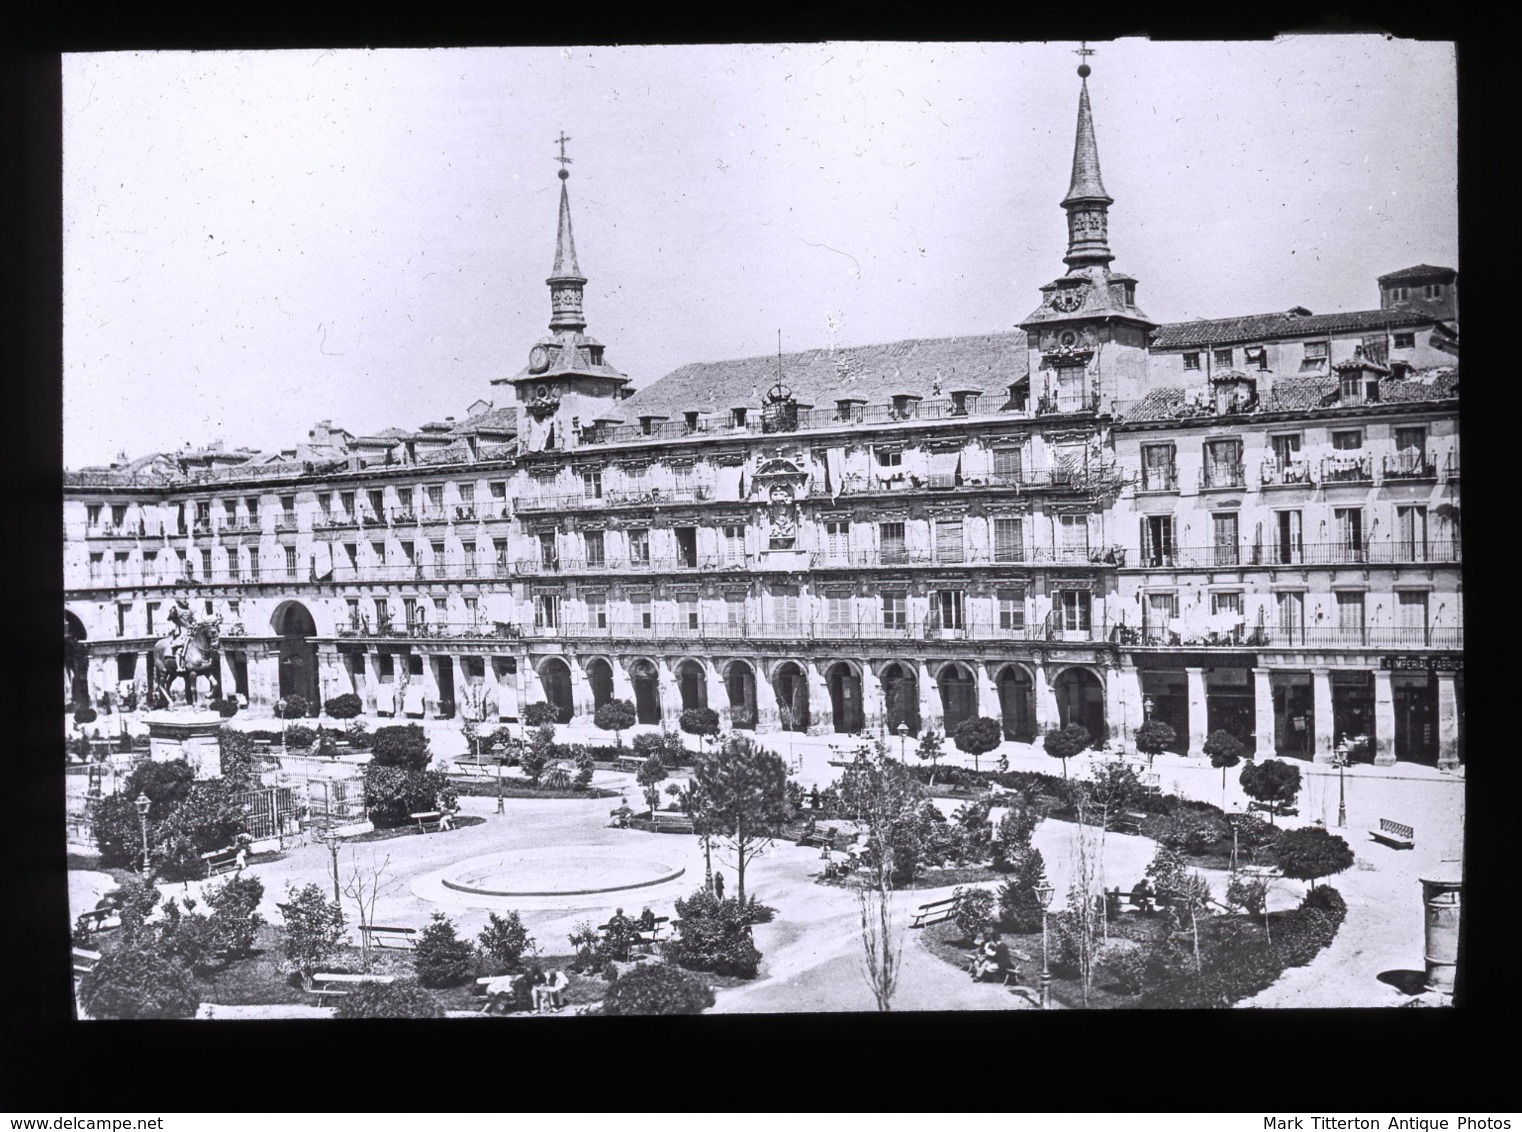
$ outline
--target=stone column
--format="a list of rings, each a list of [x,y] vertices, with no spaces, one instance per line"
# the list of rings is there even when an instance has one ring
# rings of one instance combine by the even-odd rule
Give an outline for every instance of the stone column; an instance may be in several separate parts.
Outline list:
[[[92,706],[99,706],[101,697],[109,692],[113,711],[117,710],[116,701],[115,658],[106,656],[91,656],[88,661],[88,677],[90,684]]]
[[[661,725],[663,729],[677,730],[682,708],[682,701],[671,660],[667,658],[659,658],[656,662],[658,696],[661,715]]]
[[[1456,689],[1456,674],[1451,672],[1437,672],[1438,688],[1438,765],[1440,769],[1451,770],[1459,767],[1458,728],[1459,713]]]
[[[1044,661],[1035,665],[1035,674],[1034,689],[1037,737],[1038,741],[1046,731],[1061,727],[1060,714],[1050,676],[1050,670]]]
[[[630,703],[634,703],[634,691],[632,682],[623,658],[614,657],[611,664],[613,692],[613,697]]]
[[[1255,758],[1267,758],[1276,756],[1275,731],[1275,718],[1269,668],[1254,667],[1255,726],[1256,738]]]
[[[732,718],[729,703],[728,691],[724,681],[718,664],[710,660],[706,672],[707,706],[719,714],[721,730],[732,727]]]
[[[938,731],[943,729],[944,722],[942,714],[939,691],[925,661],[921,660],[917,665],[916,673],[917,677],[920,721],[922,730],[934,729]]]
[[[1187,754],[1191,757],[1202,756],[1202,748],[1208,733],[1208,715],[1206,686],[1203,669],[1198,667],[1185,667],[1188,695],[1188,747]]]
[[[1112,717],[1122,719],[1122,737],[1124,742],[1131,742],[1136,732],[1146,720],[1139,670],[1129,665],[1123,665],[1113,670],[1110,683],[1119,709]]]
[[[986,661],[980,661],[975,664],[975,678],[977,690],[978,715],[999,721],[1003,718],[995,684]]]
[[[482,691],[484,714],[487,720],[494,720],[500,717],[502,697],[500,686],[497,679],[494,654],[488,653],[483,656],[484,667]]]
[[[1328,763],[1332,761],[1333,747],[1333,704],[1329,668],[1313,668],[1312,674],[1314,730],[1313,741],[1313,760],[1317,763]]]
[[[422,679],[424,694],[424,718],[430,717],[436,709],[439,701],[439,689],[437,671],[437,666],[441,657],[430,654],[424,654]]]
[[[577,658],[566,657],[570,673],[574,719],[590,724],[594,712],[592,691],[582,663]]]
[[[1390,766],[1396,763],[1394,744],[1396,726],[1393,699],[1392,677],[1389,671],[1377,670],[1373,673],[1375,688],[1374,719],[1374,735],[1370,737],[1374,746],[1374,764],[1380,766]]]
[[[821,670],[823,662],[813,661],[805,661],[804,666],[808,692],[809,717],[810,723],[806,733],[813,735],[833,734],[835,729],[832,704],[827,683]]]
[[[318,646],[317,652],[319,675],[319,695],[324,701],[350,691],[352,682],[350,674],[335,645]]]
[[[862,660],[861,664],[862,672],[862,705],[864,725],[865,729],[872,732],[880,730],[885,721],[885,706],[881,680],[875,675],[869,662]]]
[[[264,707],[271,707],[279,697],[279,657],[277,652],[265,647],[251,648],[248,653],[249,681],[249,699]]]

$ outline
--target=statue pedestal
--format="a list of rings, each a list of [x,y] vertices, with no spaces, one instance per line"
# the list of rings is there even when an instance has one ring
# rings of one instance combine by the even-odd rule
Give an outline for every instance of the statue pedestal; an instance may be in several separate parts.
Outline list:
[[[157,761],[169,761],[182,758],[194,769],[197,780],[220,777],[220,749],[216,736],[224,720],[218,713],[192,710],[161,710],[148,713],[145,717],[150,739],[150,756]]]

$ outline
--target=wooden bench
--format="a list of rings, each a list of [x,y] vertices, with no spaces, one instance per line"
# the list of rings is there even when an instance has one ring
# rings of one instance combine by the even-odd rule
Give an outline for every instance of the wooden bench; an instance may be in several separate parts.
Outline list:
[[[111,917],[118,917],[118,923],[112,927],[120,927],[119,914],[119,909],[114,907],[98,907],[81,914],[76,918],[76,928],[81,931],[94,932],[105,930],[105,920]]]
[[[494,780],[498,775],[483,764],[469,763],[457,763],[452,773],[464,778],[472,780]]]
[[[1125,812],[1114,816],[1111,820],[1111,828],[1117,832],[1136,834],[1140,834],[1147,815],[1139,812]]]
[[[1008,948],[1007,961],[1002,961],[996,970],[980,977],[975,975],[980,957],[976,952],[969,962],[967,971],[974,975],[976,981],[990,981],[993,976],[997,976],[1001,985],[1008,985],[1012,979],[1018,978],[1021,970],[1019,963],[1031,963],[1031,956]]]
[[[436,811],[409,814],[410,819],[416,821],[421,834],[446,830],[452,828],[452,817]]]
[[[637,755],[627,754],[618,756],[616,760],[617,766],[623,769],[633,771],[638,771],[648,759]]]
[[[1256,801],[1250,801],[1248,805],[1248,812],[1259,811],[1266,812],[1280,816],[1298,816],[1298,808],[1293,806],[1279,806],[1275,803],[1268,803]]]
[[[661,924],[669,922],[669,917],[657,917],[655,928],[650,930],[641,930],[638,919],[625,917],[629,920],[631,933],[631,948],[635,945],[643,945],[647,953],[657,940]],[[605,938],[612,921],[597,926],[598,932]],[[645,953],[635,954],[632,949],[628,957],[628,961],[636,961],[645,957]]]
[[[1380,818],[1378,829],[1368,831],[1372,838],[1391,845],[1396,848],[1410,849],[1414,847],[1414,830],[1412,826],[1397,822],[1390,819]]]
[[[333,973],[313,973],[303,981],[304,990],[316,995],[347,995],[354,986],[368,984],[388,985],[395,981],[394,975]]]
[[[835,844],[838,831],[834,826],[829,828],[817,828],[813,831],[801,837],[798,844],[805,847],[819,847],[829,850],[835,849]]]
[[[651,819],[656,828],[657,832],[666,832],[691,833],[695,831],[692,817],[687,814],[656,811],[651,814]]]
[[[1238,866],[1238,872],[1245,877],[1257,879],[1269,879],[1282,877],[1282,871],[1276,866],[1268,865],[1246,864]]]
[[[77,979],[90,972],[101,959],[100,953],[76,947],[72,949],[73,973]]]
[[[914,914],[910,927],[917,928],[949,920],[954,916],[959,897],[952,896],[939,901],[931,902],[921,905]]]
[[[362,925],[359,929],[365,943],[379,948],[402,949],[412,949],[416,947],[418,929],[409,927],[370,925]]]
[[[240,850],[236,847],[229,847],[201,854],[202,860],[206,862],[208,876],[215,876],[224,872],[241,870],[245,862],[240,862],[239,858]]]

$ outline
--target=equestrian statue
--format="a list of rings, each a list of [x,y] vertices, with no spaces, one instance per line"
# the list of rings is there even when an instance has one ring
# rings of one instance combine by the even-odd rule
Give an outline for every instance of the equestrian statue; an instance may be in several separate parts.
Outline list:
[[[171,704],[170,689],[176,678],[184,677],[186,704],[195,702],[195,677],[205,674],[212,685],[214,698],[220,698],[222,693],[220,678],[220,615],[197,619],[186,598],[179,598],[167,614],[173,628],[169,635],[156,641],[153,649],[157,691],[167,706]]]

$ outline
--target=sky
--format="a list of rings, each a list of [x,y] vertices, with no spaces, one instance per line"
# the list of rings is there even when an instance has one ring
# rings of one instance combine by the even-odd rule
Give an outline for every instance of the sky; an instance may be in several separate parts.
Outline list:
[[[573,219],[589,331],[638,389],[683,364],[773,353],[825,347],[1010,330],[1039,304],[1038,287],[1063,273],[1064,213],[1079,89],[1073,43],[850,43],[730,46],[104,53],[63,58],[64,466],[72,468],[214,441],[266,450],[292,446],[324,418],[358,435],[456,416],[477,400],[508,401],[490,379],[516,374],[547,325],[558,194],[556,137],[567,134]],[[1092,43],[1090,88],[1117,270],[1138,277],[1137,305],[1159,322],[1307,307],[1316,312],[1377,307],[1377,275],[1422,262],[1458,268],[1456,71],[1451,44],[1319,35],[1233,43]]]

